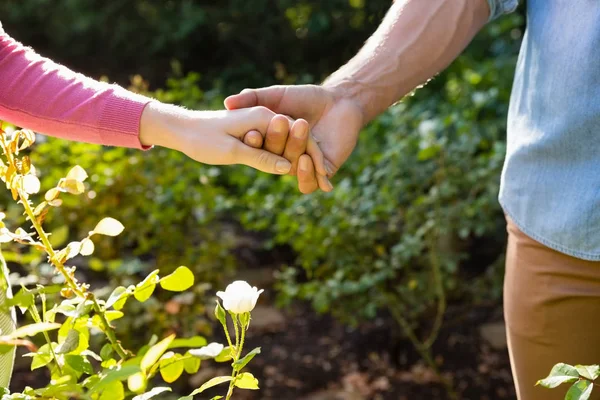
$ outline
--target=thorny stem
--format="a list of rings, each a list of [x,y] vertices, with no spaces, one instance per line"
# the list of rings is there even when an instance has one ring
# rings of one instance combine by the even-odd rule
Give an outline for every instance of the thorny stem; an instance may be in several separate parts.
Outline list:
[[[114,329],[110,324],[96,298],[92,294],[88,294],[89,298],[94,304],[94,309],[96,313],[100,318],[104,326],[106,335],[111,343],[113,348],[118,354],[122,359],[126,359],[128,355],[126,350],[122,347],[121,343],[117,340],[116,335]]]

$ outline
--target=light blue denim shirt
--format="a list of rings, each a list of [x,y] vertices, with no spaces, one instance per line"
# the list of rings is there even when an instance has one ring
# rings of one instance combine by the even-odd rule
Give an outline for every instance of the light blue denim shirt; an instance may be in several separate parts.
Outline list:
[[[505,211],[524,233],[549,247],[566,254],[588,260],[600,260],[600,3],[592,0],[527,0],[527,25],[517,66],[509,109],[506,158],[501,180],[500,201]],[[493,18],[515,9],[517,0],[489,0]]]

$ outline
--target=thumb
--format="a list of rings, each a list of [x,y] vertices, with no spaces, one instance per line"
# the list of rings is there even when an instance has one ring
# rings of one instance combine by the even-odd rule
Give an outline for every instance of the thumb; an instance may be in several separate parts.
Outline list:
[[[265,150],[252,148],[239,141],[237,146],[236,153],[237,162],[267,173],[279,175],[284,175],[290,172],[291,168],[291,163],[283,157],[276,155]]]
[[[272,86],[267,88],[255,89],[245,89],[238,94],[227,97],[224,102],[225,107],[229,110],[259,106],[264,106],[276,112],[285,93],[285,87],[281,86]]]

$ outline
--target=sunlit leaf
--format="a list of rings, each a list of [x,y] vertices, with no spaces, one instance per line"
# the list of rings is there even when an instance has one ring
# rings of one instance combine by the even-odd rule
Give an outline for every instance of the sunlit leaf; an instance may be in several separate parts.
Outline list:
[[[139,372],[130,376],[127,381],[128,386],[129,390],[135,393],[140,393],[144,391],[146,389],[147,385],[147,380],[145,375],[143,372]]]
[[[201,393],[206,390],[213,387],[223,383],[231,381],[233,378],[230,376],[219,376],[221,377],[216,377],[211,379],[205,383],[199,388],[190,393],[189,397],[192,397],[197,394]]]
[[[160,284],[162,288],[166,290],[178,292],[186,290],[194,284],[194,276],[192,272],[188,268],[184,266],[180,266],[172,273],[164,277],[160,280]]]
[[[156,344],[149,349],[143,357],[141,361],[140,366],[143,371],[146,371],[155,364],[164,353],[167,349],[171,342],[175,339],[176,335],[172,334],[166,338]]]
[[[190,355],[188,351],[185,355],[185,357],[189,357],[184,359],[184,370],[189,374],[195,374],[199,369],[201,365],[201,359]]]
[[[113,306],[127,291],[126,287],[120,286],[116,288],[115,288],[111,294],[106,302],[105,307],[107,309]]]
[[[124,226],[117,220],[110,217],[106,217],[99,222],[91,233],[96,234],[100,234],[108,236],[117,236],[124,230]]]
[[[184,363],[181,359],[181,357],[179,354],[171,353],[167,353],[160,359],[159,363],[160,373],[164,381],[168,383],[171,383],[175,381],[180,377],[183,372],[184,368]]]
[[[261,348],[257,347],[248,353],[247,355],[233,363],[233,366],[236,371],[239,371],[245,367],[255,356],[261,352]]]
[[[61,328],[61,324],[55,323],[41,322],[43,323],[36,323],[24,326],[17,329],[6,337],[11,338],[21,338],[30,336],[34,336],[39,333],[57,329]]]
[[[81,242],[81,247],[80,254],[84,256],[88,256],[94,253],[95,248],[94,244],[91,239],[87,238],[84,238]]]
[[[50,202],[54,200],[59,196],[60,192],[57,188],[53,188],[49,190],[48,190],[45,195],[45,200],[48,202]]]
[[[39,192],[41,185],[41,184],[38,178],[34,175],[29,174],[24,176],[23,175],[22,182],[23,189],[26,193],[31,194],[35,194]]]
[[[598,365],[576,365],[575,367],[579,374],[584,377],[591,380],[595,380],[599,377],[600,373],[600,366]]]
[[[169,391],[171,391],[171,388],[167,387],[156,387],[145,393],[136,396],[131,400],[148,400],[162,393]]]
[[[141,282],[136,286],[134,292],[134,296],[137,300],[141,302],[145,302],[152,295],[159,280],[158,275],[159,271],[158,269],[153,271]]]
[[[554,388],[558,386],[563,383],[572,382],[576,382],[579,378],[579,374],[576,368],[570,365],[562,363],[557,363],[552,369],[549,375],[544,379],[538,381],[537,384],[547,388]]]
[[[258,380],[251,373],[245,372],[238,375],[234,381],[234,385],[239,388],[243,389],[258,390],[259,388],[258,384]]]
[[[205,346],[207,344],[207,340],[201,336],[195,336],[190,338],[180,338],[176,339],[169,345],[169,349],[176,348],[192,348]]]
[[[76,165],[68,172],[66,178],[69,179],[73,179],[82,182],[86,180],[88,176],[86,172],[81,166],[77,165]]]
[[[66,179],[62,178],[59,182],[57,189],[62,192],[67,192],[73,194],[78,195],[84,192],[85,188],[84,184],[80,181],[73,179]]]

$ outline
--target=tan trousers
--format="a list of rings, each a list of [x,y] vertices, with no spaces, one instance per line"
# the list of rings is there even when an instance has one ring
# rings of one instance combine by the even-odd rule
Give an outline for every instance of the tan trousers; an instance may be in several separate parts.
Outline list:
[[[507,227],[509,235],[504,286],[504,309],[511,364],[518,400],[563,400],[569,385],[549,390],[535,385],[536,381],[547,376],[554,364],[561,362],[572,364],[600,364],[600,262],[586,261],[565,255],[549,248],[530,238],[520,231],[513,222],[508,219]],[[590,399],[600,399],[600,387],[596,387]]]

